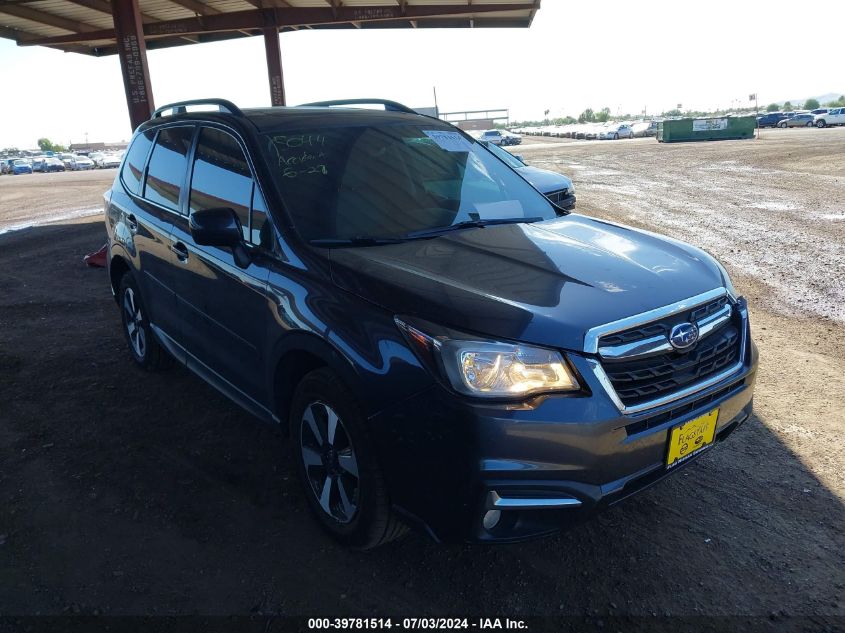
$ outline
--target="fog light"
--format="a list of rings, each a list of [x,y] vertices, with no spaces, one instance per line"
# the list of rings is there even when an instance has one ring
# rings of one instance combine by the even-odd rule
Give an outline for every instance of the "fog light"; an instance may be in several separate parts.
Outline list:
[[[490,510],[485,513],[483,520],[483,527],[487,530],[491,530],[497,525],[501,518],[501,510]]]

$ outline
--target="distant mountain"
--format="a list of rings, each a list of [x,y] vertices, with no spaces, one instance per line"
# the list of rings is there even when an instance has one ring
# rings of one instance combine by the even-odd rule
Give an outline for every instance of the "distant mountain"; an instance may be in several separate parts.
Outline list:
[[[845,95],[845,91],[841,92],[833,93],[827,93],[822,95],[777,101],[775,101],[778,105],[782,105],[788,100],[793,106],[798,107],[804,104],[808,98],[812,98],[816,99],[821,104],[836,100],[842,95]]]

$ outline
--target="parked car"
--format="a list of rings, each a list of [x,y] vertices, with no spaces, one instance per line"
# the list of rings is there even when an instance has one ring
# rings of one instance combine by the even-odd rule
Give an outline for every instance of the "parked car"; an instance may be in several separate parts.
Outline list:
[[[53,157],[47,157],[44,162],[42,171],[47,172],[62,172],[66,171],[65,164],[59,158]]]
[[[731,435],[750,417],[758,354],[750,338],[746,300],[737,295],[724,268],[706,252],[681,242],[558,209],[510,167],[462,131],[389,101],[385,111],[351,108],[355,101],[243,110],[227,101],[212,100],[220,111],[183,114],[185,103],[164,106],[136,130],[118,176],[105,196],[110,278],[130,356],[141,367],[153,371],[176,359],[251,413],[285,428],[306,501],[320,524],[340,542],[365,549],[393,539],[411,525],[440,540],[514,541],[547,534],[590,516],[674,473]],[[124,387],[142,393],[156,387],[139,372]]]
[[[812,127],[814,122],[814,115],[810,114],[797,114],[790,118],[780,121],[777,126],[780,128],[795,127]]]
[[[72,163],[75,157],[75,155],[68,153],[59,153],[58,158],[62,161],[66,168],[68,170],[72,169]]]
[[[43,172],[46,159],[46,157],[34,157],[31,161],[31,165],[33,172]]]
[[[657,135],[658,121],[640,121],[632,125],[632,132],[634,137],[649,137]]]
[[[483,140],[498,145],[509,145],[521,143],[521,137],[517,137],[505,131],[495,130],[486,130],[479,136],[479,140]]]
[[[576,200],[574,187],[571,179],[560,173],[526,165],[522,156],[514,155],[489,141],[480,141],[488,150],[516,171],[557,206],[568,211],[574,209]]]
[[[14,159],[11,165],[11,169],[10,173],[14,175],[25,174],[32,174],[33,172],[31,164],[27,160],[23,159]]]
[[[783,112],[771,112],[757,117],[757,124],[759,128],[772,127],[776,127],[780,121],[786,118]]]
[[[814,115],[813,123],[816,127],[823,128],[828,126],[845,125],[845,108],[832,108],[826,113]]]
[[[91,170],[95,168],[94,163],[91,159],[86,156],[78,155],[73,155],[70,160],[70,169],[74,171],[87,170]]]
[[[633,138],[633,131],[631,125],[626,123],[612,123],[600,129],[599,138],[602,139],[608,139],[617,140],[621,138]]]
[[[95,168],[100,168],[102,159],[105,154],[102,152],[93,152],[88,154],[88,158],[90,158],[94,164]]]
[[[522,142],[522,137],[520,134],[505,130],[503,133],[503,137],[508,142],[504,142],[503,145],[520,145]]]
[[[103,154],[99,161],[98,167],[103,168],[116,168],[120,166],[121,161],[121,157],[116,154]]]

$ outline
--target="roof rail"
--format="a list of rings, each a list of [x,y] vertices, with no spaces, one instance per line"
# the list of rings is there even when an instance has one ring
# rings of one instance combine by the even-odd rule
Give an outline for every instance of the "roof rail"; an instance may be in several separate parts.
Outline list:
[[[296,107],[325,107],[351,105],[378,104],[383,105],[386,111],[395,111],[414,114],[419,114],[403,104],[390,100],[374,98],[365,98],[361,99],[348,99],[314,102],[302,104]]]
[[[216,98],[211,98],[207,99],[198,99],[182,101],[168,104],[156,109],[152,114],[151,119],[159,117],[167,110],[172,110],[172,115],[183,114],[187,112],[186,106],[197,105],[216,105],[219,112],[227,112],[234,115],[243,116],[242,111],[234,104],[228,100]]]

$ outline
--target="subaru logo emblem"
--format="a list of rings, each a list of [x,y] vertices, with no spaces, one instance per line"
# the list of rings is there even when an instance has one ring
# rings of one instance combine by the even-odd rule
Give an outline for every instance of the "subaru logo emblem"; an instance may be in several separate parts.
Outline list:
[[[670,332],[669,341],[673,348],[680,351],[685,350],[693,346],[699,340],[699,328],[694,324],[686,322],[674,326]]]

